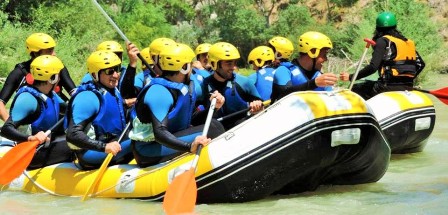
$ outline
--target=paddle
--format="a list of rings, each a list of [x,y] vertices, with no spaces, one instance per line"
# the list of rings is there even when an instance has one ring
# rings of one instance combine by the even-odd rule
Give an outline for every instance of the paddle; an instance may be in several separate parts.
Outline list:
[[[197,188],[195,178],[195,172],[198,162],[202,146],[203,145],[199,145],[195,156],[191,166],[189,170],[175,177],[174,179],[168,187],[165,193],[163,204],[163,208],[168,215],[175,214],[188,214],[193,213],[196,202],[197,192]],[[202,136],[207,136],[208,131],[212,117],[216,102],[216,98],[213,98],[211,104],[204,127]]]
[[[222,121],[226,120],[233,117],[244,113],[250,111],[250,107],[245,109],[244,109],[227,115],[219,118],[217,120],[221,122]],[[269,105],[271,102],[271,100],[267,100],[263,102],[263,106],[265,107]]]
[[[448,106],[448,87],[446,87],[441,89],[435,90],[426,90],[415,88],[412,89],[414,90],[430,94],[434,95],[436,97],[445,104],[447,104]]]
[[[376,43],[373,40],[366,38],[364,40],[366,43],[365,49],[359,62],[356,70],[352,77],[352,80],[350,84],[348,89],[351,90],[355,82],[361,67],[362,63],[363,62],[368,50],[371,44],[373,47]]]
[[[30,141],[23,142],[15,146],[4,155],[0,160],[0,185],[7,185],[13,180],[21,175],[22,173],[28,166],[31,162],[36,152],[36,148],[40,143],[36,140]],[[65,120],[62,118],[54,125],[44,133],[47,137],[51,132],[53,130],[60,125]]]
[[[109,153],[98,170],[97,169],[98,172],[95,178],[91,184],[86,191],[84,195],[81,199],[81,201],[85,201],[88,197],[90,193],[91,194],[96,186],[98,185],[104,174],[107,169],[108,166],[113,157],[113,153]],[[128,122],[125,128],[120,136],[118,140],[118,142],[120,142],[129,128],[131,123],[129,122]]]
[[[104,16],[117,32],[122,38],[126,42],[130,42],[130,41],[124,34],[120,29],[110,17],[99,4],[96,0],[92,0],[93,4],[97,7]],[[152,77],[156,77],[157,76],[156,74],[152,68],[147,62],[144,58],[139,52],[137,55],[142,62],[149,70]]]

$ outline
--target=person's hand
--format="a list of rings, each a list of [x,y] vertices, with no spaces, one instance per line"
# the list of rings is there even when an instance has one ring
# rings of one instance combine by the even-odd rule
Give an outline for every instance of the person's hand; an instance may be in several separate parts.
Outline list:
[[[225,97],[220,93],[216,90],[211,94],[210,98],[210,102],[213,98],[216,98],[216,102],[215,109],[219,109],[224,105],[225,101]]]
[[[43,131],[39,131],[39,132],[32,136],[30,136],[28,137],[28,141],[37,141],[35,140],[39,141],[39,144],[45,143],[45,142],[50,140],[48,136]]]
[[[341,72],[339,76],[339,79],[342,81],[349,81],[349,73],[348,73],[344,71],[345,72]]]
[[[315,79],[315,82],[318,87],[334,86],[336,83],[338,79],[336,75],[332,73],[326,73],[322,74]]]
[[[130,98],[128,99],[124,99],[125,103],[126,106],[129,107],[133,106],[135,104],[136,100],[136,98]]]
[[[263,110],[264,107],[262,102],[261,100],[258,100],[250,102],[249,107],[250,105],[250,112],[251,114],[255,114]]]
[[[105,149],[105,153],[111,153],[115,156],[117,153],[121,151],[121,145],[116,141],[112,141],[114,142],[107,143]]]
[[[128,42],[127,45],[127,53],[130,61],[129,65],[132,67],[136,68],[138,60],[138,55],[140,52],[138,48],[132,43]]]
[[[199,61],[194,61],[192,64],[193,67],[199,69],[206,69],[201,65],[203,64]]]
[[[196,153],[197,149],[199,145],[205,146],[209,144],[211,140],[212,139],[205,137],[207,136],[199,135],[201,136],[197,136],[191,145],[190,152],[192,153]]]

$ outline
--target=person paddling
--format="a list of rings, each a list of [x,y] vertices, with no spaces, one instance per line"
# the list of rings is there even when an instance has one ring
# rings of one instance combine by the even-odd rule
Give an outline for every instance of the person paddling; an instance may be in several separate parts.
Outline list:
[[[322,73],[321,71],[323,63],[327,60],[327,53],[334,47],[329,37],[319,32],[310,31],[301,35],[298,40],[298,46],[299,56],[293,60],[291,65],[289,66],[289,70],[276,70],[274,77],[271,99],[272,103],[293,92],[310,90],[323,91],[332,90],[332,87],[338,79],[336,75],[332,73]]]
[[[132,147],[135,159],[140,167],[144,167],[156,164],[174,157],[186,152],[190,152],[195,153],[199,145],[207,145],[212,138],[216,137],[225,131],[222,125],[216,120],[212,120],[207,137],[201,135],[204,127],[205,120],[197,124],[192,124],[192,118],[196,102],[196,80],[191,74],[191,62],[195,56],[193,50],[188,46],[181,44],[166,46],[157,56],[158,66],[161,72],[160,76],[153,79],[150,84],[144,87],[139,95],[135,105],[136,117],[133,121],[133,128],[129,135],[132,140]],[[219,109],[225,101],[223,96],[216,91],[209,97],[217,99],[216,108]],[[203,115],[207,116],[207,111],[203,111]]]
[[[75,153],[78,159],[80,168],[85,169],[95,169],[100,167],[109,152],[115,155],[109,165],[129,163],[133,158],[130,146],[130,139],[125,139],[120,143],[116,141],[125,130],[126,124],[125,113],[125,109],[123,105],[123,100],[117,87],[119,80],[119,73],[121,66],[121,59],[114,53],[110,51],[95,51],[87,58],[87,70],[93,78],[93,82],[89,81],[80,85],[74,93],[68,105],[66,116],[66,132],[68,145]]]
[[[251,113],[257,113],[263,109],[261,98],[255,86],[247,77],[240,75],[235,72],[236,64],[237,60],[240,58],[240,54],[236,47],[229,43],[225,42],[219,42],[211,45],[209,52],[209,60],[213,70],[213,74],[204,79],[202,86],[204,95],[205,107],[210,106],[207,103],[208,93],[212,93],[216,91],[224,95],[226,101],[224,105],[217,113],[220,118],[242,110],[249,108]],[[246,119],[247,115],[248,114],[244,113],[222,122],[225,128],[229,129],[233,127]]]
[[[377,81],[368,81],[361,83],[354,84],[352,90],[360,95],[366,100],[380,93],[388,91],[393,91],[412,90],[414,85],[414,81],[424,68],[426,64],[418,53],[415,46],[414,41],[405,37],[401,32],[397,30],[397,21],[395,15],[390,12],[381,12],[376,19],[376,26],[373,38],[376,44],[373,48],[372,58],[369,64],[359,71],[356,80],[366,77],[378,71],[379,77]],[[349,75],[346,71],[340,74],[341,79],[345,81],[353,81],[353,74]]]
[[[6,109],[6,105],[14,93],[16,91],[21,87],[27,85],[26,80],[26,76],[30,74],[30,65],[32,61],[36,58],[41,55],[56,55],[55,49],[56,43],[54,39],[50,35],[43,33],[32,33],[26,40],[26,50],[31,58],[27,61],[16,64],[15,68],[11,71],[7,77],[4,85],[0,92],[0,119],[4,121],[8,120],[9,114]],[[59,75],[60,79],[58,85],[55,89],[59,96],[66,101],[69,99],[61,92],[61,86],[70,96],[75,88],[76,87],[67,69],[64,67]]]
[[[54,91],[60,79],[61,70],[64,70],[64,65],[57,57],[50,55],[42,55],[35,58],[30,65],[31,77],[28,77],[28,85],[20,88],[16,94],[12,103],[9,116],[1,130],[1,135],[20,144],[22,142],[39,140],[40,145],[27,169],[34,169],[62,162],[73,162],[74,156],[63,138],[58,139],[55,137],[63,137],[63,132],[60,128],[58,131],[53,131],[49,137],[44,133],[59,121],[60,107],[64,102]]]

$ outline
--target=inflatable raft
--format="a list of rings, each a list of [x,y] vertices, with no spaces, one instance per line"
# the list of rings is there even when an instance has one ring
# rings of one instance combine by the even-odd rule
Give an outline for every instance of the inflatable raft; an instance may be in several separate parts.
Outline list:
[[[392,153],[410,153],[422,151],[426,144],[428,139],[434,128],[436,117],[435,109],[431,100],[423,93],[416,91],[397,91],[393,92],[386,92],[375,96],[367,101],[367,103],[374,113],[391,147]]]
[[[262,199],[289,185],[306,185],[303,187],[315,187],[321,184],[353,184],[375,182],[383,176],[389,164],[390,148],[375,118],[364,100],[350,91],[341,91],[337,92],[302,92],[289,95],[267,108],[262,112],[214,139],[208,146],[203,148],[196,173],[198,193],[197,203],[243,202]],[[134,164],[112,166],[108,168],[103,178],[93,192],[92,197],[115,198],[135,198],[159,201],[163,199],[166,190],[175,175],[189,168],[194,157],[194,154],[187,153],[170,161],[146,168],[139,168]],[[1,190],[17,190],[35,193],[47,193],[64,196],[82,196],[97,175],[97,170],[81,171],[71,163],[62,163],[35,170],[27,171]],[[4,146],[0,150],[6,151],[8,147]]]

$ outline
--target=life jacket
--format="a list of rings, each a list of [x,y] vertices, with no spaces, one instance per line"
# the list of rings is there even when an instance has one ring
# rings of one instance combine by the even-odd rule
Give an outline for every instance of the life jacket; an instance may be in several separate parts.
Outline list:
[[[388,41],[388,47],[386,47],[386,54],[384,57],[382,67],[380,71],[380,77],[386,80],[392,80],[396,78],[413,78],[417,75],[416,60],[417,58],[415,45],[413,41],[409,39],[406,42],[398,38],[387,35],[388,36],[384,36]],[[392,42],[395,46],[397,51],[395,58],[391,59],[392,54],[391,50],[391,46]]]
[[[98,98],[100,102],[100,108],[98,113],[93,120],[91,124],[94,130],[95,137],[91,137],[97,140],[106,141],[110,141],[117,138],[123,132],[126,123],[125,118],[125,113],[123,105],[122,98],[118,90],[115,87],[115,96],[110,93],[106,90],[102,88],[99,88],[93,84],[90,80],[89,82],[81,84],[76,90],[72,96],[68,108],[69,108],[68,113],[72,114],[71,107],[72,102],[79,93],[86,91],[90,91],[94,93]],[[118,115],[120,117],[112,117]],[[86,129],[90,129],[89,125]]]
[[[294,64],[290,63],[290,64],[285,65],[291,72],[291,84],[294,86],[300,85],[305,83],[309,81],[310,79],[301,71],[300,67]],[[332,89],[332,87],[318,87],[314,89],[312,90],[314,91],[331,91]],[[316,71],[313,75],[311,79],[312,80],[316,78],[321,75],[321,72],[320,71]]]
[[[204,84],[209,89],[207,89],[209,93],[213,93],[216,89],[225,97],[225,102],[221,109],[219,110],[223,115],[227,115],[248,108],[248,102],[245,101],[238,92],[236,88],[236,86],[240,77],[237,74],[233,73],[233,77],[229,80],[226,81],[226,85],[224,89],[217,89],[213,86],[211,84],[207,83],[204,82]]]
[[[263,101],[270,99],[270,97],[272,92],[273,78],[275,69],[271,67],[263,67],[256,72],[256,81],[255,85]]]
[[[36,114],[37,119],[31,122],[30,121],[31,129],[31,133],[34,134],[38,133],[40,131],[45,131],[49,129],[56,124],[59,118],[60,107],[59,104],[59,98],[56,93],[52,91],[52,96],[50,97],[40,92],[36,89],[28,86],[24,86],[19,89],[16,95],[12,104],[11,111],[15,105],[15,101],[19,95],[26,92],[30,94],[35,97],[39,105],[39,110]]]
[[[152,86],[157,85],[161,85],[167,88],[173,97],[173,105],[171,109],[168,113],[168,130],[173,133],[182,130],[186,129],[190,126],[191,122],[191,117],[193,112],[195,108],[196,96],[195,86],[192,80],[189,85],[182,83],[178,83],[169,81],[163,78],[154,78],[149,85],[145,86],[142,90],[137,97],[137,102],[135,106],[136,115],[140,122],[147,124],[151,123],[149,115],[149,111],[148,107],[144,103],[144,98],[147,92]]]

